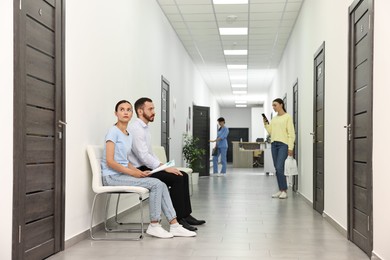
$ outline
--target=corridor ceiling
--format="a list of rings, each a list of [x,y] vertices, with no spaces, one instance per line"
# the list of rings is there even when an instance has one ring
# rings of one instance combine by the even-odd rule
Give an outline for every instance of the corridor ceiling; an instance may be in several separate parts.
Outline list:
[[[161,8],[210,89],[213,93],[221,107],[233,107],[247,104],[248,107],[261,106],[265,98],[296,20],[304,0],[249,0],[247,4],[217,4],[216,0],[157,0]],[[247,28],[247,34],[241,35],[221,35],[220,28]],[[247,50],[247,55],[225,55],[224,50]],[[229,65],[242,65],[240,66],[228,66]]]

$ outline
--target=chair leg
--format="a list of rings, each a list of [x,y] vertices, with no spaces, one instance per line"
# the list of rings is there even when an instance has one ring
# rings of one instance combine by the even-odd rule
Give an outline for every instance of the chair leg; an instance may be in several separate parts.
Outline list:
[[[140,199],[141,219],[141,228],[140,230],[136,229],[113,229],[108,227],[107,222],[108,214],[109,202],[111,195],[109,193],[106,199],[105,211],[104,228],[106,231],[106,233],[123,232],[130,232],[128,233],[136,232],[140,232],[140,236],[135,238],[118,238],[98,237],[94,236],[93,231],[93,219],[97,198],[99,194],[95,194],[92,205],[90,223],[90,233],[91,239],[96,240],[100,240],[121,241],[138,241],[142,239],[143,239],[144,232],[143,225],[144,227],[143,218],[142,196],[142,194],[138,194]],[[118,202],[119,200],[119,195],[118,197]]]
[[[138,194],[139,202],[139,207],[141,219],[140,223],[141,227],[140,229],[135,228],[127,229],[125,228],[115,229],[111,227],[105,226],[106,233],[107,232],[112,232],[110,233],[121,232],[126,232],[133,233],[140,232],[142,237],[145,230],[144,228],[143,215],[143,198],[141,193],[136,193]],[[119,225],[125,225],[134,224],[136,223],[132,223],[120,222],[118,218],[118,212],[120,196],[122,194],[118,193],[115,214],[115,223]],[[108,214],[108,206],[109,198],[106,202],[106,217]]]

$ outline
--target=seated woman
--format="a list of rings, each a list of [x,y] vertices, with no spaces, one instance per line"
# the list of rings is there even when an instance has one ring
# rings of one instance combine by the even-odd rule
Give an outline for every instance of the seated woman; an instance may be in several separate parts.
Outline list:
[[[115,186],[137,186],[147,188],[150,192],[149,198],[150,220],[150,224],[146,232],[149,235],[161,238],[171,238],[175,236],[186,237],[196,236],[195,232],[185,229],[177,222],[176,213],[173,207],[167,186],[158,179],[148,177],[149,171],[141,171],[131,165],[127,158],[127,153],[131,150],[132,142],[132,137],[126,130],[129,122],[132,118],[133,112],[132,106],[129,101],[123,100],[117,103],[115,107],[115,114],[117,118],[117,123],[110,128],[105,138],[105,143],[102,162],[102,181],[104,185]],[[162,211],[170,223],[170,230],[169,232],[162,228],[160,224],[161,216]]]

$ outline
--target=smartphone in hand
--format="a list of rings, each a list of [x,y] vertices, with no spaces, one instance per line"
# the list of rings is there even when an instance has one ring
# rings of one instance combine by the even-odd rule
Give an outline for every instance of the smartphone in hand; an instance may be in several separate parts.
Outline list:
[[[269,123],[269,122],[265,114],[263,113],[262,112],[262,116],[265,122],[268,123]]]

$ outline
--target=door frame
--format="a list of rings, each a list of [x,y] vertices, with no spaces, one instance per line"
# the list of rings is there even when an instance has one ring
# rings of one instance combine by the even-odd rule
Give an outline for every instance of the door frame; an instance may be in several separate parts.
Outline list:
[[[14,121],[13,125],[14,131],[13,140],[13,201],[12,234],[12,259],[20,259],[20,253],[24,244],[21,239],[23,230],[20,227],[21,220],[20,217],[21,208],[25,205],[19,201],[20,192],[25,190],[25,183],[22,179],[22,166],[19,162],[21,158],[25,158],[25,150],[23,149],[23,137],[26,133],[24,123],[25,116],[24,109],[21,109],[22,104],[25,104],[25,91],[22,85],[26,83],[21,80],[21,71],[26,69],[21,60],[22,55],[20,45],[25,39],[21,37],[21,33],[24,33],[20,23],[20,0],[13,0],[14,25],[13,29],[14,33],[14,104],[13,108],[14,112]],[[55,115],[55,123],[60,120],[65,121],[66,116],[65,81],[65,0],[54,0],[56,3],[56,15],[60,16],[60,24],[56,23],[56,30],[61,30],[61,33],[56,35],[55,41],[61,43],[61,48],[56,48],[56,67],[62,68],[56,71],[56,84],[61,84],[61,92],[55,94],[55,102],[60,102],[62,108]],[[62,142],[56,141],[55,144],[56,148],[60,145],[60,153],[56,154],[56,158],[61,160],[61,165],[56,165],[60,176],[56,180],[54,185],[59,187],[54,195],[60,203],[54,205],[55,210],[60,210],[59,219],[60,224],[57,231],[57,235],[59,239],[57,247],[55,249],[56,253],[65,249],[65,187],[66,143],[66,128],[60,124],[54,128],[62,131]],[[19,129],[19,131],[14,130]]]

